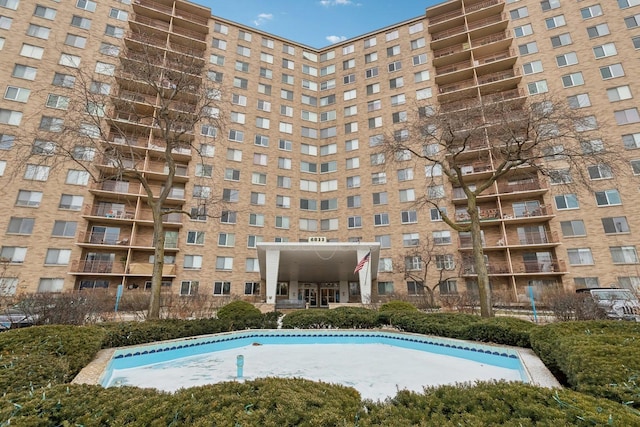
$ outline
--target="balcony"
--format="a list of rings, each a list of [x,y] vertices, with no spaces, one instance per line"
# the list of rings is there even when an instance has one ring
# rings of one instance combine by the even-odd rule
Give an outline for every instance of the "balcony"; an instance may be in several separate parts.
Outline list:
[[[92,206],[87,204],[84,208],[83,215],[104,218],[111,220],[128,220],[130,221],[134,219],[135,214],[134,210],[126,210],[122,209],[123,204],[115,204],[101,203],[101,204]]]
[[[520,75],[513,69],[508,69],[510,70],[499,71],[483,75],[478,76],[478,84],[481,85],[497,82],[517,77]]]
[[[161,3],[148,0],[135,0],[133,3],[134,9],[143,8],[164,13],[164,14],[171,15],[173,11],[173,7]],[[148,14],[148,12],[145,13]]]
[[[86,233],[80,233],[78,239],[78,243],[84,244],[97,245],[122,246],[130,246],[130,236],[121,236],[117,234],[101,232],[88,232]]]
[[[129,264],[127,272],[128,275],[147,276],[151,276],[153,272],[153,264],[149,263],[135,263],[133,262]],[[176,266],[173,264],[163,265],[163,269],[162,276],[174,276],[176,273]]]
[[[479,209],[478,211],[480,220],[496,220],[500,219],[500,214],[498,208],[494,208],[490,209]],[[470,221],[470,215],[466,212],[459,211],[455,213],[455,222],[465,222]]]
[[[437,41],[460,34],[462,34],[466,32],[466,27],[465,25],[461,25],[453,28],[449,28],[449,29],[437,32],[433,34],[432,35],[432,41]]]
[[[467,197],[462,188],[454,188],[453,190],[452,201],[457,204],[466,203]],[[482,192],[481,194],[477,196],[478,200],[483,198],[496,196],[495,190],[491,187]]]
[[[469,22],[467,22],[467,26],[469,31],[489,26],[498,23],[506,21],[506,20],[506,15],[502,14],[498,14],[500,15],[495,15],[491,16],[481,19]],[[506,22],[505,23],[506,28]]]
[[[533,219],[537,222],[537,218],[549,216],[552,216],[553,214],[551,207],[545,205],[541,205],[537,207],[532,209],[524,209],[503,214],[503,219],[508,220],[515,222],[520,219]],[[530,220],[525,222],[531,222]]]
[[[167,226],[182,227],[183,214],[177,212],[163,215],[163,223]],[[153,216],[151,210],[147,209],[140,210],[136,220],[146,222],[151,224],[153,220]]]
[[[477,86],[474,78],[470,79],[439,85],[439,94],[445,94],[449,93],[473,88]]]
[[[526,180],[507,182],[498,184],[498,193],[502,195],[507,194],[543,190],[541,183],[536,179],[529,179],[531,180]]]
[[[429,18],[429,27],[433,26],[436,24],[447,21],[454,18],[463,16],[462,10],[461,9],[457,9],[452,11],[440,14]]]
[[[453,64],[450,64],[436,68],[436,75],[441,75],[451,73],[460,70],[471,68],[472,64],[470,60],[461,61]]]
[[[546,245],[559,243],[558,233],[554,232],[549,232],[546,229],[544,233],[527,232],[523,233],[518,233],[518,245]]]
[[[131,22],[143,24],[155,30],[161,29],[169,32],[170,25],[168,21],[163,20],[150,18],[139,14],[133,14]]]
[[[500,275],[511,274],[509,266],[506,262],[493,262],[489,261],[489,263],[486,267],[489,275]],[[462,269],[462,276],[472,276],[477,275],[475,265],[468,261],[464,263]]]
[[[513,263],[513,269],[514,273],[519,274],[544,273],[548,274],[551,273],[559,274],[567,271],[564,261],[556,260],[550,260],[548,261],[523,261],[519,263]]]
[[[495,43],[505,40],[510,40],[511,37],[505,32],[500,32],[502,33],[493,34],[475,39],[471,39],[471,47],[475,48]]]
[[[471,164],[460,165],[459,167],[462,175],[468,175],[473,176],[477,178],[481,175],[490,175],[494,169],[492,165],[486,161],[478,161],[480,162],[475,162]]]
[[[111,261],[87,260],[82,261],[73,261],[71,265],[70,272],[77,274],[124,274],[124,267],[123,263]]]
[[[474,12],[494,6],[503,3],[503,1],[501,0],[489,0],[485,1],[482,1],[474,4],[466,5],[465,6],[465,13],[469,14]]]

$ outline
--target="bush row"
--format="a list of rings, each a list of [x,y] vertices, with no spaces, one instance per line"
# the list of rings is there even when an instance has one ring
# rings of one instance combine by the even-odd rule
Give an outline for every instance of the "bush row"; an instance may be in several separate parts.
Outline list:
[[[566,322],[548,325],[531,331],[531,343],[534,350],[545,364],[561,381],[578,391],[620,402],[625,402],[640,409],[640,334],[640,323],[617,321],[590,321],[586,322]]]
[[[482,426],[495,425],[514,426],[611,425],[626,426],[639,425],[640,418],[633,410],[618,403],[595,398],[569,390],[551,390],[518,383],[482,383],[428,388],[422,393],[400,391],[395,397],[384,402],[363,401],[353,388],[299,379],[282,379],[266,378],[249,381],[222,383],[180,390],[173,394],[129,387],[104,389],[98,386],[56,386],[37,394],[24,394],[0,402],[0,420],[4,425],[37,426],[81,425],[86,426],[130,425],[143,426],[357,426]]]

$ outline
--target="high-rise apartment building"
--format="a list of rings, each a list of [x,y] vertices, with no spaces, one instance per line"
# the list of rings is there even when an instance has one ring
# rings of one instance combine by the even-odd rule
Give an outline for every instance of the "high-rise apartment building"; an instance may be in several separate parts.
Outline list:
[[[55,168],[32,157],[25,166],[19,150],[32,129],[31,146],[45,158],[55,147],[53,142],[76,111],[72,94],[82,77],[96,93],[108,93],[133,111],[159,111],[156,98],[120,66],[135,50],[154,49],[170,62],[198,59],[204,67],[201,78],[219,84],[224,128],[199,125],[185,137],[189,145],[174,152],[176,176],[167,205],[193,214],[169,213],[165,219],[165,288],[183,296],[195,294],[254,296],[256,301],[303,298],[315,305],[425,292],[414,271],[426,267],[414,248],[426,240],[437,247],[426,284],[442,294],[476,290],[468,235],[453,232],[441,219],[438,210],[414,203],[427,193],[457,221],[465,222],[465,197],[445,179],[437,189],[432,182],[438,171],[410,158],[385,159],[378,146],[386,135],[410,139],[408,118],[421,106],[455,109],[468,100],[509,102],[553,94],[584,114],[602,136],[591,145],[623,147],[630,172],[640,175],[640,116],[634,95],[640,95],[640,86],[633,77],[640,66],[640,1],[501,0],[454,0],[429,7],[423,15],[319,50],[211,15],[210,9],[181,0],[74,1],[73,6],[50,0],[0,0],[0,79],[4,82],[0,102],[0,283],[5,294],[126,286],[142,293],[150,280],[154,246],[153,228],[145,194],[136,181],[115,178],[94,184],[85,170],[72,163]],[[546,177],[524,178],[515,173],[498,181],[481,201],[486,258],[493,290],[506,302],[522,301],[527,285],[539,290],[556,287],[619,286],[640,289],[637,248],[640,219],[633,206],[640,188],[636,178],[615,179],[611,171],[596,165],[587,169],[594,190],[569,193]],[[136,153],[142,171],[159,189],[167,172],[152,122],[136,121],[116,110],[108,110],[104,120],[121,130],[107,137],[109,143]],[[463,167],[470,180],[479,179],[493,168],[487,147],[479,145]],[[113,165],[80,146],[75,160],[106,174]],[[212,196],[225,201],[213,216],[201,213],[202,199]],[[365,270],[352,272],[364,255],[372,257]]]

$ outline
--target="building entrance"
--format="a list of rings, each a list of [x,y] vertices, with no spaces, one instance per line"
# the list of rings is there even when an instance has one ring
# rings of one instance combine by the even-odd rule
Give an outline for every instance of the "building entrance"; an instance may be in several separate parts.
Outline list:
[[[301,290],[301,292],[303,296],[303,300],[307,303],[309,307],[317,307],[317,289],[313,288],[305,288]]]

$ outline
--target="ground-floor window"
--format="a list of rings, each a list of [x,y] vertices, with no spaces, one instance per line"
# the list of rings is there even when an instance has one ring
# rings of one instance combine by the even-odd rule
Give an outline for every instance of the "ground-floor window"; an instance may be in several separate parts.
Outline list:
[[[457,283],[455,279],[446,279],[448,280],[441,281],[439,284],[439,290],[441,295],[446,295],[457,294]]]
[[[79,289],[81,290],[86,289],[107,288],[109,287],[109,281],[107,280],[81,280],[80,283]]]
[[[360,283],[358,282],[349,282],[349,295],[352,296],[360,296],[361,293],[360,288]]]
[[[64,278],[41,278],[39,282],[38,292],[61,292],[63,288],[64,282]]]
[[[172,285],[172,281],[168,280],[169,281],[163,280],[161,283],[161,287],[164,288],[171,287]],[[144,288],[145,291],[150,291],[152,286],[152,282],[150,281],[145,281]],[[133,282],[128,285],[129,290],[130,289],[137,289],[138,285],[134,282]]]
[[[388,295],[393,294],[394,290],[393,283],[392,281],[381,281],[383,282],[378,282],[378,295]]]
[[[423,295],[424,293],[424,287],[423,282],[419,281],[407,281],[407,291],[408,295]]]
[[[181,284],[180,291],[180,295],[185,296],[196,295],[198,291],[199,281],[182,281]]]
[[[231,283],[227,281],[217,281],[215,282],[214,283],[214,295],[230,295],[231,285]]]
[[[288,296],[289,294],[288,288],[290,283],[286,282],[279,282],[277,283],[276,294],[278,296]]]
[[[244,294],[247,295],[260,295],[260,283],[258,282],[245,282]]]

